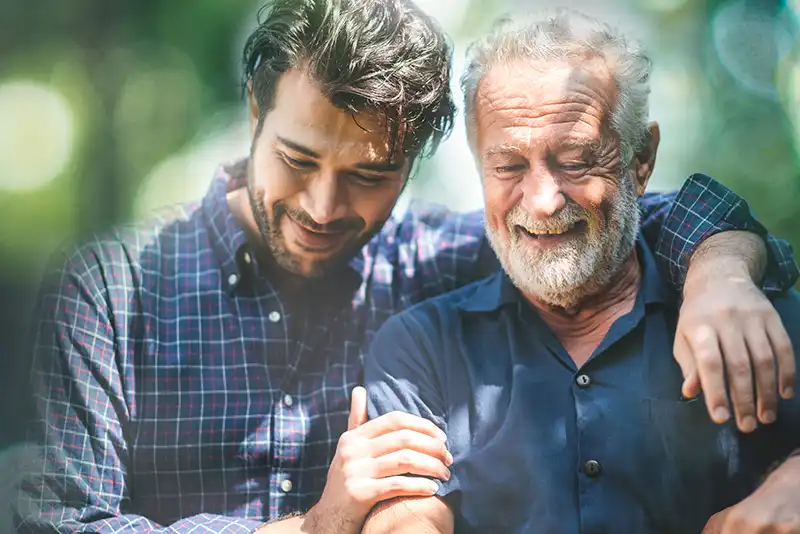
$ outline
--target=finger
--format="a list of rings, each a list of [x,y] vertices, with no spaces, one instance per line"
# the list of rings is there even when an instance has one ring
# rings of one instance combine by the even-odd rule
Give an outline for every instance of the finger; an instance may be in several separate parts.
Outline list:
[[[724,522],[724,516],[721,516],[719,513],[712,516],[703,529],[701,534],[721,534],[721,530]]]
[[[726,369],[730,394],[736,415],[737,425],[742,432],[752,432],[757,426],[757,421],[755,417],[755,398],[753,388],[753,370],[745,341],[741,331],[733,328],[726,328],[720,332],[719,343],[723,352],[724,364]]]
[[[371,481],[371,496],[373,501],[382,501],[400,497],[429,497],[434,495],[438,492],[439,484],[435,481],[426,478],[409,476],[396,476]]]
[[[709,520],[703,529],[702,534],[721,534],[728,512],[730,508],[721,511],[713,515]]]
[[[452,465],[453,459],[445,444],[442,440],[408,429],[402,429],[397,431],[386,434],[372,440],[371,445],[372,456],[376,458],[391,453],[402,450],[412,450],[427,455],[445,463],[445,465]]]
[[[718,340],[715,332],[710,326],[700,326],[686,340],[697,364],[697,370],[707,409],[713,421],[717,423],[723,423],[729,419],[730,413],[728,398],[725,385],[724,368]]]
[[[424,418],[403,412],[395,411],[381,416],[366,423],[359,430],[359,434],[367,438],[374,438],[392,432],[403,429],[407,429],[422,433],[446,442],[446,436],[442,430],[429,420]]]
[[[352,430],[366,423],[368,418],[367,415],[367,395],[365,387],[357,386],[353,390],[351,396],[351,403],[350,412],[348,420],[348,430]]]
[[[777,393],[776,366],[772,348],[766,330],[766,325],[759,321],[753,321],[746,326],[744,331],[746,345],[749,352],[755,378],[756,387],[758,420],[767,424],[775,421],[777,406]]]
[[[769,318],[766,322],[768,336],[777,362],[778,370],[778,379],[781,395],[785,399],[790,399],[794,397],[796,384],[796,364],[793,347],[782,322],[776,312],[773,317]]]
[[[413,475],[430,477],[434,477],[444,481],[450,479],[450,472],[447,466],[441,461],[425,454],[410,450],[400,450],[375,459],[374,464],[373,478],[383,478],[402,475]]]
[[[694,398],[700,393],[700,385],[699,376],[694,358],[693,358],[688,345],[685,339],[682,335],[676,335],[673,351],[674,351],[674,357],[681,369],[684,379],[681,390],[681,395],[687,398]]]

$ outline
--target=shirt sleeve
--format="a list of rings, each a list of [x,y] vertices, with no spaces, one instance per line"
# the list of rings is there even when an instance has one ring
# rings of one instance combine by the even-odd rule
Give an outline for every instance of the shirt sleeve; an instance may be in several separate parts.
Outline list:
[[[125,513],[130,504],[130,490],[127,477],[130,449],[126,434],[135,400],[133,393],[133,369],[117,357],[112,300],[103,282],[105,272],[97,255],[86,249],[70,254],[45,280],[37,304],[31,386],[37,411],[31,441],[41,452],[39,462],[25,472],[19,484],[19,498],[14,508],[16,531],[36,533],[51,532],[71,533],[86,532],[108,533],[135,532],[252,532],[260,522],[204,514],[186,518],[168,526],[160,525],[143,516]]]
[[[455,212],[442,205],[417,201],[413,201],[402,217],[388,221],[383,230],[379,254],[393,267],[396,278],[395,285],[407,306],[455,289],[490,274],[499,266],[484,236],[483,211]]]
[[[395,411],[401,411],[428,419],[447,433],[447,414],[446,393],[432,356],[442,354],[435,341],[425,334],[425,330],[413,315],[414,309],[389,319],[378,331],[370,346],[369,354],[365,362],[365,384],[368,394],[368,412],[370,419]],[[454,492],[459,487],[455,470],[451,467],[451,478],[447,481],[439,481],[440,487],[438,495],[443,497]]]
[[[642,230],[651,246],[654,235],[658,235],[654,249],[660,269],[675,287],[681,288],[688,269],[689,259],[696,248],[702,241],[717,233],[728,230],[742,230],[754,232],[765,239],[768,252],[768,263],[762,288],[767,295],[773,296],[789,289],[795,284],[800,273],[794,261],[792,247],[788,242],[770,235],[762,224],[753,217],[746,201],[712,178],[702,174],[695,174],[689,177],[677,194],[657,194],[645,195],[640,204],[643,214]]]

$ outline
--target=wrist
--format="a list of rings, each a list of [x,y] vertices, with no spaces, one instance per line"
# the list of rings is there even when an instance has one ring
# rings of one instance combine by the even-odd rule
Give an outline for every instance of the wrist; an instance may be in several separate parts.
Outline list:
[[[683,294],[684,298],[695,293],[700,293],[711,284],[722,282],[727,285],[736,284],[734,285],[748,284],[755,285],[751,271],[746,260],[738,256],[724,257],[706,257],[692,262],[687,272],[683,287]]]
[[[691,281],[696,285],[722,279],[734,282],[750,281],[753,285],[757,285],[765,274],[767,259],[767,250],[763,239],[756,234],[750,232],[733,230],[717,233],[707,238],[697,246],[690,259],[686,279],[687,283]]]
[[[800,478],[800,449],[791,454],[770,473],[768,474],[767,479],[780,483],[787,483],[795,485]]]

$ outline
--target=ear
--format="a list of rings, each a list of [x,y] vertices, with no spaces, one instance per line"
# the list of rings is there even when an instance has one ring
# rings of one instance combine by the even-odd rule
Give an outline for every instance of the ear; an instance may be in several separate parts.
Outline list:
[[[637,193],[640,197],[646,189],[649,180],[654,168],[658,148],[660,140],[660,129],[657,122],[651,122],[648,126],[648,132],[645,147],[634,157],[635,171],[635,176],[637,189]]]
[[[259,115],[259,108],[253,90],[253,83],[252,79],[247,82],[248,102],[249,102],[250,116],[250,123],[251,137],[254,136],[258,125]]]

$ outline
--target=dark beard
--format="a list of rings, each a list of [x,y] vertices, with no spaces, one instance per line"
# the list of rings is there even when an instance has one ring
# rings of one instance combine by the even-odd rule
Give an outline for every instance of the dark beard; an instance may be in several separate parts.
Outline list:
[[[258,230],[272,258],[279,267],[292,274],[310,278],[321,278],[343,269],[382,228],[387,219],[379,220],[371,227],[365,229],[364,220],[338,220],[324,226],[317,224],[306,212],[292,209],[281,201],[275,202],[270,213],[265,205],[262,197],[257,196],[248,176],[247,185],[249,201]],[[354,237],[350,238],[341,249],[328,258],[315,262],[311,272],[302,272],[299,260],[284,247],[284,237],[281,231],[281,220],[288,214],[308,228],[315,230],[323,230],[335,232],[355,231]]]

